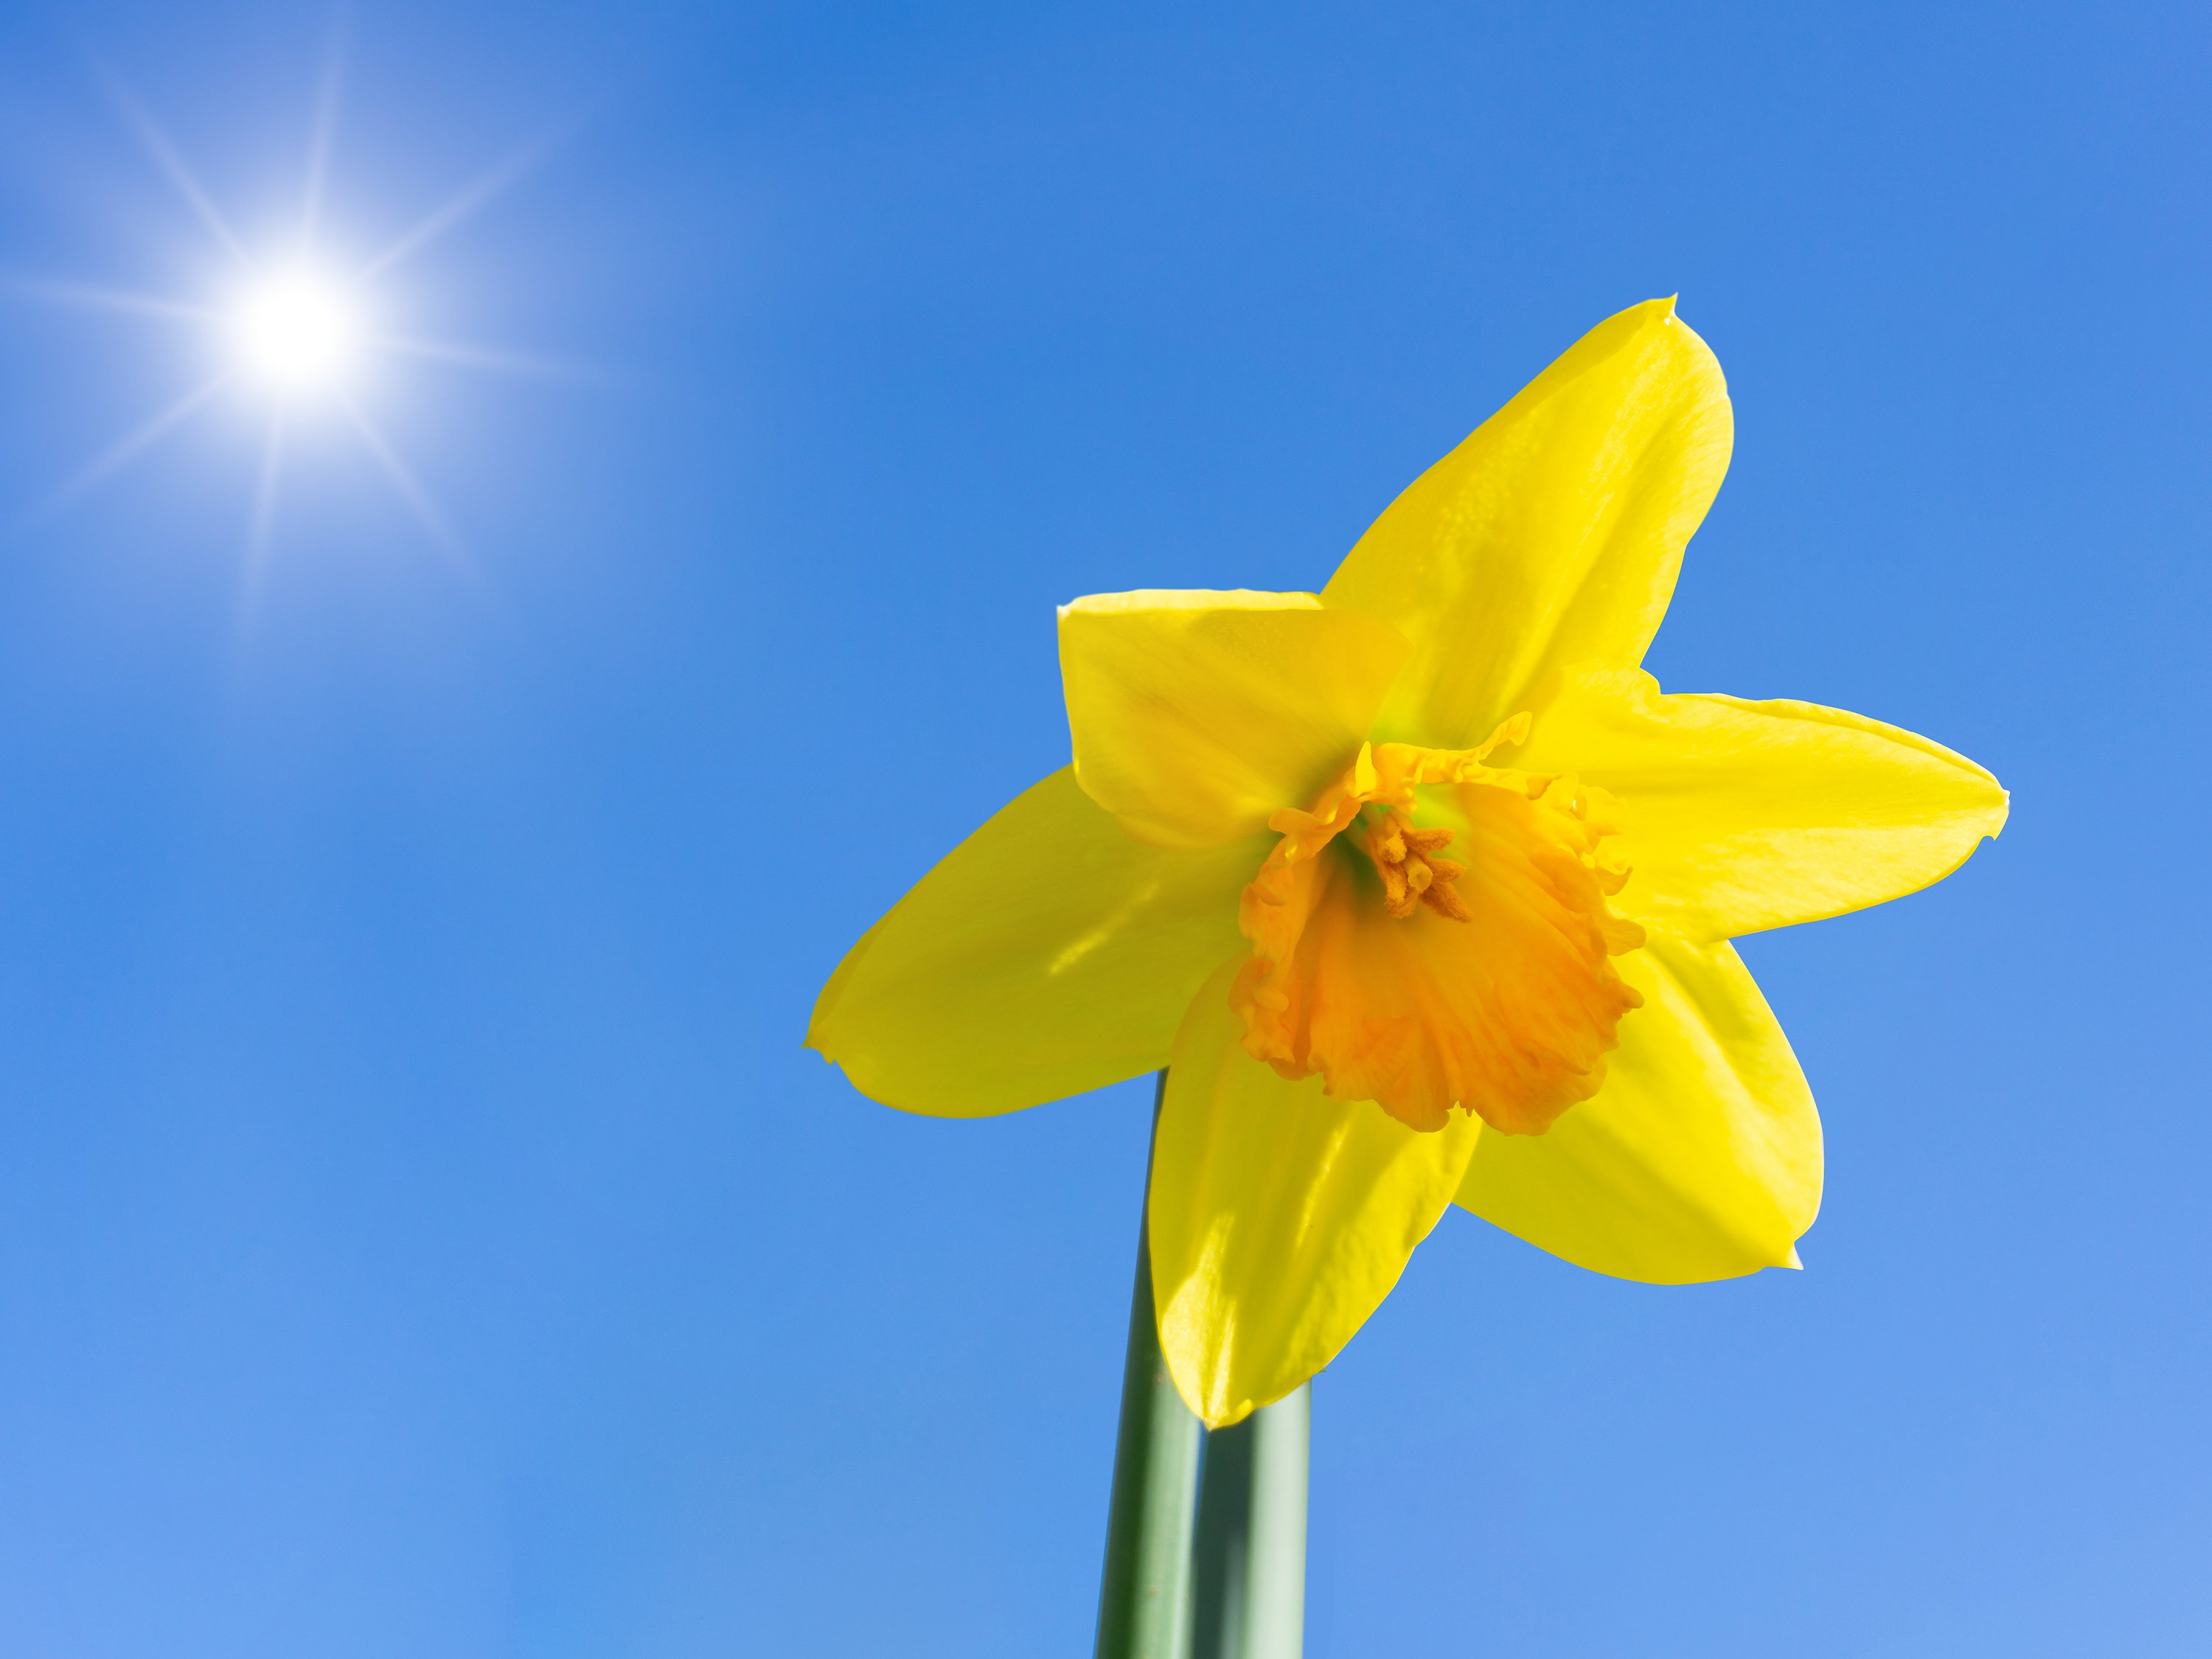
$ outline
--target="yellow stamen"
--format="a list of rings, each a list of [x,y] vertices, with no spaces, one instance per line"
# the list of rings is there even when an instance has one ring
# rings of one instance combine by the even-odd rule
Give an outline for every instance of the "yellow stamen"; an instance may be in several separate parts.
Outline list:
[[[1455,832],[1447,829],[1416,829],[1404,811],[1393,807],[1364,836],[1363,847],[1385,884],[1385,909],[1394,917],[1408,920],[1422,903],[1451,921],[1467,921],[1471,915],[1450,888],[1465,873],[1462,864],[1433,856],[1451,842]]]

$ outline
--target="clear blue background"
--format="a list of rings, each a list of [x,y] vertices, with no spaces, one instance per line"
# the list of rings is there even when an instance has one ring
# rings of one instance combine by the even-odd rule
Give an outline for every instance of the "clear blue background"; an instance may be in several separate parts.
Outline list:
[[[90,489],[56,501],[74,471],[207,371],[204,331],[33,299],[33,277],[206,297],[224,266],[105,88],[135,90],[253,248],[276,246],[295,215],[332,15],[305,6],[93,2],[0,12],[0,1650],[35,1659],[1084,1654],[1090,1642],[1147,1107],[1141,1084],[991,1122],[915,1121],[870,1105],[798,1043],[813,991],[860,929],[989,810],[1066,757],[1050,607],[1082,592],[1151,585],[1312,588],[1395,491],[1601,317],[1671,291],[1730,374],[1738,447],[1651,663],[1670,687],[1821,700],[1911,725],[1985,762],[2014,792],[2006,836],[1926,896],[1746,945],[1823,1102],[1830,1185],[1800,1273],[1668,1291],[1592,1277],[1455,1213],[1317,1391],[1310,1652],[1542,1656],[2197,1655],[2212,1647],[2203,980],[2212,27],[2196,6],[918,7],[358,4],[348,16],[327,228],[361,257],[514,155],[536,158],[506,191],[392,271],[380,301],[411,330],[559,362],[538,379],[388,362],[363,395],[454,532],[441,546],[334,418],[295,431],[262,563],[247,559],[261,411],[228,399]]]

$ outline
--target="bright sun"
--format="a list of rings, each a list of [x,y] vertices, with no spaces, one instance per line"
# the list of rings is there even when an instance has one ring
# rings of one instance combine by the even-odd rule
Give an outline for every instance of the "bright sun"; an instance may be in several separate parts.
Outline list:
[[[360,318],[350,297],[335,283],[310,271],[293,270],[268,278],[242,295],[232,318],[234,341],[245,372],[268,389],[286,393],[334,391],[341,386],[356,362],[362,342]]]
[[[432,540],[465,562],[467,553],[365,401],[367,373],[402,357],[526,375],[561,374],[562,368],[532,356],[391,331],[384,285],[394,268],[467,221],[525,173],[538,152],[533,146],[483,174],[365,259],[335,266],[314,257],[336,117],[339,64],[334,47],[319,99],[299,223],[270,264],[254,258],[169,138],[125,88],[115,89],[123,115],[234,274],[227,298],[134,293],[71,283],[31,283],[27,292],[58,302],[173,319],[207,331],[207,343],[222,359],[207,378],[119,438],[64,482],[58,499],[67,499],[131,463],[234,391],[249,389],[265,423],[247,543],[249,567],[258,570],[271,531],[289,430],[303,420],[347,426]],[[16,287],[0,271],[0,293]]]

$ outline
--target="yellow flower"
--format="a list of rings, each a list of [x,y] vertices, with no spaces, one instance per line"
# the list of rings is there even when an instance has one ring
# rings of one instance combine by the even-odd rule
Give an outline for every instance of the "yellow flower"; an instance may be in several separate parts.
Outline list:
[[[872,1097],[910,1111],[965,1117],[1018,1109],[1168,1066],[1148,1215],[1161,1340],[1184,1399],[1217,1427],[1284,1395],[1329,1362],[1394,1286],[1413,1250],[1453,1201],[1571,1262],[1637,1280],[1690,1283],[1790,1264],[1820,1198],[1820,1126],[1791,1048],[1729,940],[1913,892],[1955,869],[2006,817],[2005,792],[1972,761],[1897,727],[1812,704],[1666,694],[1638,667],[1730,455],[1733,417],[1718,364],[1663,300],[1601,323],[1389,506],[1318,595],[1150,591],[1081,599],[1060,611],[1059,640],[1074,763],[1016,799],[943,861],[854,947],[818,999],[807,1039]]]

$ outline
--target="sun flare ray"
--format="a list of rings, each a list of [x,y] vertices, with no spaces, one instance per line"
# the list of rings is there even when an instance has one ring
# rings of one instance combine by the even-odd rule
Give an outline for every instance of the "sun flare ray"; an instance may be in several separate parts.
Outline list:
[[[271,414],[264,442],[261,462],[258,470],[248,526],[247,572],[250,588],[258,586],[259,576],[266,562],[269,544],[272,534],[280,483],[286,424],[282,411]]]
[[[109,92],[124,118],[152,160],[228,255],[241,268],[252,264],[242,241],[237,237],[179,150],[131,90],[119,79],[109,78]]]
[[[472,556],[426,489],[375,422],[357,404],[349,400],[341,404],[363,444],[391,485],[431,539],[471,577],[481,580]]]
[[[471,218],[539,165],[550,146],[550,140],[542,140],[521,149],[471,183],[375,254],[356,274],[355,281],[364,284],[380,277],[426,246]]]
[[[319,228],[334,141],[343,80],[343,40],[337,27],[333,27],[319,84],[307,154],[302,207],[301,241],[311,246]]]
[[[234,377],[226,372],[208,380],[153,416],[72,472],[54,492],[48,508],[62,506],[143,455],[230,387]]]
[[[573,382],[597,380],[599,374],[587,366],[543,356],[415,336],[378,333],[368,337],[367,343],[376,350],[425,361],[529,379]]]
[[[216,320],[221,314],[210,307],[176,298],[20,274],[0,274],[0,293],[70,307],[112,312],[202,323]]]

